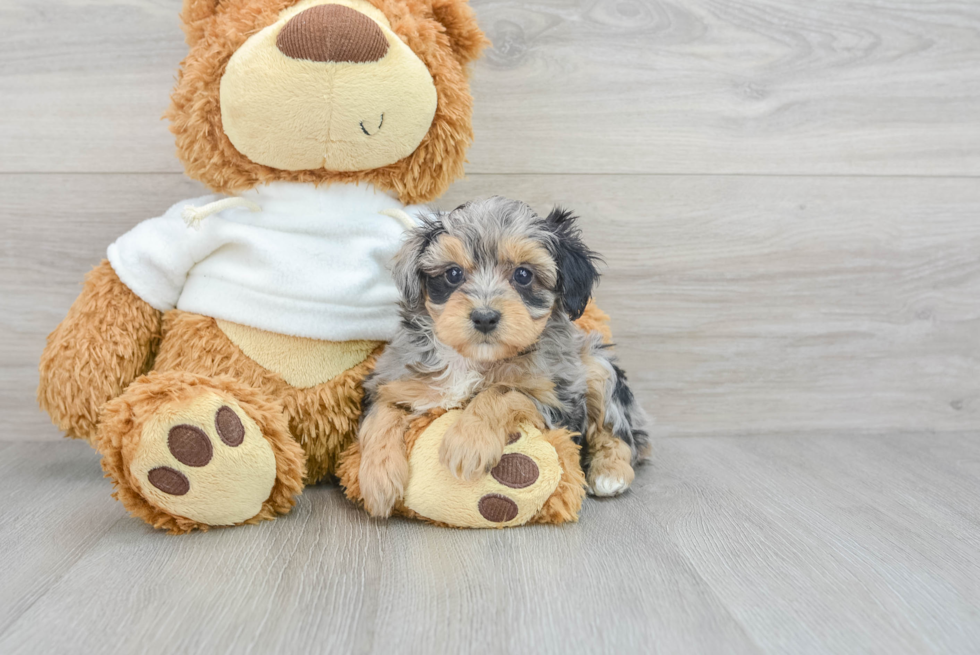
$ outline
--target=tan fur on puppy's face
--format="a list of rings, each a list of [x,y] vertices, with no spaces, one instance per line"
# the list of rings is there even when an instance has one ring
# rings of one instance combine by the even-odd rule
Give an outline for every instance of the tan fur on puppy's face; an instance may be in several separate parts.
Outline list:
[[[423,273],[428,276],[425,307],[433,320],[436,337],[467,358],[487,362],[510,358],[530,348],[537,342],[551,315],[554,299],[552,287],[556,281],[555,263],[545,248],[531,239],[509,238],[497,245],[495,259],[487,261],[486,248],[470,247],[456,236],[442,235],[429,249],[423,261]],[[492,310],[500,313],[499,325],[494,331],[484,334],[475,329],[470,315],[477,310]],[[534,281],[525,288],[514,283],[514,272],[522,267],[534,272]],[[453,289],[444,276],[453,266],[463,270],[463,281]]]
[[[446,304],[440,306],[429,301],[425,304],[433,320],[437,337],[465,357],[481,361],[495,361],[512,357],[530,348],[538,339],[543,331],[550,313],[538,319],[531,318],[527,308],[515,292],[506,292],[504,296],[485,304],[476,302],[464,293],[455,292]],[[485,335],[474,329],[470,316],[473,310],[480,308],[492,309],[501,312],[500,326],[491,334]]]
[[[540,282],[547,287],[552,287],[556,284],[557,274],[555,262],[547,248],[532,239],[521,237],[516,237],[503,240],[498,248],[498,259],[514,268],[523,264],[528,265],[533,269],[540,278]]]
[[[520,352],[528,349],[538,340],[550,316],[550,312],[536,319],[531,316],[527,307],[515,292],[511,291],[491,306],[502,313],[501,325],[498,329],[500,344],[507,349],[497,359],[515,356]]]

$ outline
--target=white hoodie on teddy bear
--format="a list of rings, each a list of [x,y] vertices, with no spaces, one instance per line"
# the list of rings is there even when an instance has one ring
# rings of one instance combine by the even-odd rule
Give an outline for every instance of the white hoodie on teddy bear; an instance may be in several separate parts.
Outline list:
[[[337,184],[319,187],[302,183],[276,182],[243,193],[241,205],[223,209],[195,223],[193,210],[221,200],[221,196],[208,196],[179,202],[162,216],[142,222],[109,246],[107,258],[122,282],[155,309],[166,311],[175,308],[280,334],[332,341],[365,340],[390,341],[398,326],[398,292],[388,268],[405,232],[405,214],[414,221],[425,206],[403,206],[397,199],[368,185]]]

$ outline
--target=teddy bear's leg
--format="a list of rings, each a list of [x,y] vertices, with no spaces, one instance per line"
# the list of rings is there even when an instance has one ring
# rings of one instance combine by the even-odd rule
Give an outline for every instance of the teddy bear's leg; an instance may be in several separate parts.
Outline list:
[[[508,527],[532,523],[562,523],[576,520],[585,494],[585,480],[579,461],[580,449],[567,430],[540,431],[532,422],[517,427],[507,438],[502,457],[489,473],[470,480],[457,479],[440,460],[440,449],[447,431],[463,416],[461,411],[437,410],[428,415],[414,420],[404,437],[409,461],[409,475],[403,498],[396,504],[394,513],[445,526],[473,528]],[[361,445],[358,441],[345,452],[340,461],[338,475],[348,497],[355,502],[364,502],[360,483]]]
[[[440,464],[460,480],[473,481],[484,477],[501,462],[510,436],[518,432],[521,425],[528,424],[543,429],[544,423],[533,402],[524,394],[504,387],[491,387],[473,398],[442,438],[439,450]],[[388,398],[398,393],[394,384],[381,386],[374,401],[362,420],[359,436],[361,454],[358,476],[361,499],[365,508],[373,517],[388,517],[397,503],[404,498],[409,478],[409,461],[405,440],[412,416]]]
[[[121,396],[106,404],[95,444],[103,456],[102,466],[115,485],[115,495],[134,516],[173,533],[269,520],[290,510],[302,489],[306,456],[290,434],[282,406],[257,390],[228,376],[209,377],[178,371],[153,372],[134,381]]]

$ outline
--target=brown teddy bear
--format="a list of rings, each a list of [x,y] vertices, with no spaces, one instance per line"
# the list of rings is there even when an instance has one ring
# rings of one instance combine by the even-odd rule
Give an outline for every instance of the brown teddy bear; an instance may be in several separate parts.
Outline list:
[[[464,0],[184,0],[182,19],[190,51],[182,66],[168,115],[187,174],[222,194],[180,202],[160,217],[143,222],[109,247],[106,259],[92,271],[66,318],[49,337],[40,365],[39,403],[68,436],[88,440],[103,456],[103,466],[125,508],[152,525],[177,533],[269,519],[289,511],[304,486],[334,473],[340,453],[353,443],[359,418],[362,381],[397,324],[397,292],[386,266],[418,204],[435,199],[463,172],[464,155],[473,134],[466,67],[487,43]],[[480,489],[458,484],[431,465],[431,444],[452,414],[422,418],[407,437],[414,458],[410,490],[401,512],[449,525],[476,526],[576,519],[583,493],[577,449],[566,432],[542,434],[529,427],[512,447],[536,463],[535,483],[516,488],[488,475]],[[349,495],[356,500],[356,474],[344,476]],[[487,495],[511,501],[481,501]],[[594,310],[585,320],[602,320]]]

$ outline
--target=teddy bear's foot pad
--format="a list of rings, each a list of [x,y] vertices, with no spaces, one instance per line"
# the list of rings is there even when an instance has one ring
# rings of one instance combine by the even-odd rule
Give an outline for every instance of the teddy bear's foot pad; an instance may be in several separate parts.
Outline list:
[[[539,476],[539,469],[533,459],[521,453],[506,453],[501,459],[497,466],[492,469],[490,473],[500,484],[515,489],[522,489],[535,483]]]
[[[520,509],[515,501],[500,494],[491,493],[483,496],[478,503],[479,514],[489,521],[496,523],[504,523],[512,520],[518,516]]]
[[[500,484],[511,489],[523,489],[534,484],[540,476],[539,469],[535,461],[526,455],[519,453],[507,453],[501,459],[497,466],[490,471],[491,476]],[[477,505],[479,514],[489,521],[496,523],[505,523],[514,520],[520,512],[517,502],[506,496],[499,493],[489,493],[481,497]],[[509,445],[517,441],[521,435],[517,433],[516,438],[511,438]]]
[[[173,457],[186,466],[195,467],[204,467],[212,460],[214,450],[210,440],[205,432],[198,427],[184,424],[171,428],[168,435],[168,449]],[[168,466],[162,466],[150,470],[146,475],[150,484],[165,493],[176,496],[185,495],[190,489],[190,482],[184,474]],[[215,427],[221,441],[231,447],[238,447],[244,441],[245,429],[240,419],[230,407],[222,406],[217,412],[215,418]]]
[[[135,456],[130,463],[130,471],[139,484],[146,501],[171,514],[209,525],[230,525],[244,521],[258,514],[271,491],[276,478],[276,460],[271,446],[262,435],[258,425],[228,399],[207,393],[190,401],[167,407],[145,425]]]
[[[458,419],[459,411],[451,411],[435,420],[418,438],[410,452],[410,476],[404,500],[405,507],[424,518],[457,527],[505,527],[524,524],[531,520],[557,488],[562,472],[557,451],[535,427],[525,426],[510,436],[502,458],[489,474],[473,481],[458,480],[439,462],[438,451],[445,432]]]

